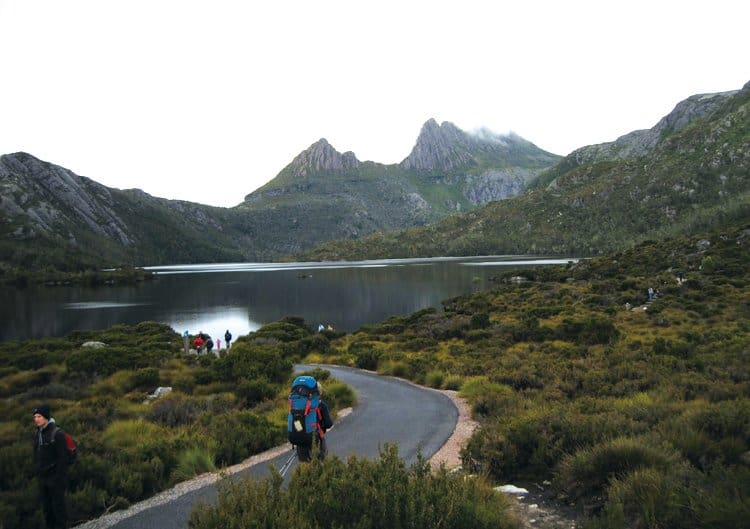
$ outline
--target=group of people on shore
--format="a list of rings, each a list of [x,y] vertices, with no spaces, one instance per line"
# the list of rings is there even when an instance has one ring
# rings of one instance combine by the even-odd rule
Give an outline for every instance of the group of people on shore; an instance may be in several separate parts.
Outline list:
[[[199,355],[205,352],[212,353],[215,345],[219,351],[221,348],[221,339],[217,339],[216,344],[214,342],[210,335],[200,330],[193,340],[192,345]],[[224,334],[225,348],[229,349],[231,346],[232,335],[228,328]],[[184,335],[186,340],[189,335],[186,330]],[[187,340],[186,342],[186,349],[187,347]]]

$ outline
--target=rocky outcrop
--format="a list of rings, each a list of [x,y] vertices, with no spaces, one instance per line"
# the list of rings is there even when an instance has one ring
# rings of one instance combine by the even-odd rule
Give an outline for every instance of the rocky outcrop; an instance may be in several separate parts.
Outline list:
[[[490,184],[498,179],[499,175],[506,170],[508,174],[525,172],[534,175],[556,163],[561,157],[542,150],[516,134],[496,134],[486,129],[482,129],[471,133],[463,131],[450,122],[444,122],[440,125],[433,119],[429,119],[423,126],[414,147],[408,157],[399,164],[400,168],[443,178],[457,175],[465,177],[483,175],[478,180]],[[467,189],[473,187],[469,181]]]
[[[696,120],[709,115],[717,110],[730,98],[736,95],[738,90],[718,93],[694,95],[678,103],[672,111],[664,117],[651,129],[633,131],[620,137],[612,142],[586,146],[572,152],[568,157],[578,165],[588,164],[603,161],[622,160],[627,158],[644,156],[652,153],[661,140],[667,136],[682,129]]]
[[[285,170],[290,172],[293,175],[302,177],[323,172],[343,172],[357,169],[361,163],[356,157],[353,152],[349,151],[342,154],[329,144],[325,138],[322,138],[297,156]]]
[[[113,201],[110,189],[87,178],[79,176],[64,168],[44,162],[29,154],[21,152],[0,157],[0,183],[3,210],[25,227],[15,235],[22,237],[30,236],[37,232],[51,236],[56,235],[75,240],[71,225],[83,225],[90,231],[112,239],[123,245],[133,244],[133,239],[128,235],[125,223],[111,208]]]
[[[466,176],[464,194],[473,205],[478,206],[497,200],[503,200],[520,194],[524,191],[529,180],[533,178],[538,172],[518,168],[488,171],[477,176]]]
[[[450,122],[445,122],[439,126],[434,119],[430,119],[423,126],[416,143],[409,156],[400,163],[401,167],[408,170],[429,171],[450,171],[470,167],[476,163],[471,153],[473,144],[471,137]]]

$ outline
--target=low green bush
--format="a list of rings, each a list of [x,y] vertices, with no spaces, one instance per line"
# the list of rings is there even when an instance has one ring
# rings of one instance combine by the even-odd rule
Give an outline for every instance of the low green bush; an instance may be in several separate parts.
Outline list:
[[[159,398],[150,404],[146,417],[149,421],[169,427],[174,427],[193,423],[202,413],[208,410],[204,400],[187,396],[178,392],[174,392]]]
[[[489,381],[486,377],[474,377],[465,381],[461,387],[460,394],[472,403],[472,409],[475,414],[484,415],[488,415],[496,413],[500,410],[507,410],[511,405],[510,403],[516,398],[515,394],[510,386]]]
[[[679,459],[674,451],[655,445],[652,439],[621,437],[576,452],[565,457],[557,468],[557,485],[573,498],[578,499],[588,497],[603,496],[608,485],[616,478],[623,478],[635,470],[652,468],[661,471],[666,470]]]
[[[177,459],[177,463],[170,476],[170,481],[175,483],[187,480],[197,475],[215,470],[214,459],[214,454],[209,448],[197,446],[189,448],[178,455]]]
[[[482,329],[486,328],[490,326],[490,321],[489,314],[485,312],[480,313],[476,313],[471,316],[470,325],[471,329]]]
[[[216,376],[216,380],[235,383],[243,379],[265,379],[273,383],[281,383],[286,381],[292,368],[292,362],[281,354],[279,347],[268,345],[255,345],[244,341],[233,345],[229,353],[222,356],[214,362],[211,367]]]
[[[694,513],[690,507],[692,503],[687,485],[692,478],[690,468],[680,464],[676,469],[661,470],[654,468],[638,468],[623,476],[614,478],[608,491],[608,501],[595,525],[602,529],[627,529],[633,527],[656,529],[664,527],[691,527],[695,522]]]
[[[456,391],[460,390],[464,382],[464,378],[459,375],[447,375],[443,383],[443,388],[447,390],[451,390]]]
[[[235,341],[233,347],[237,345],[245,343],[245,341],[250,342],[258,338],[272,338],[281,342],[294,342],[305,338],[312,334],[312,330],[305,325],[303,320],[297,319],[287,318],[283,320],[265,325],[253,333]]]
[[[347,351],[355,357],[355,366],[361,369],[365,369],[373,371],[377,370],[379,360],[383,353],[382,349],[376,346],[371,342],[358,340],[348,344]]]
[[[358,400],[353,389],[349,386],[341,382],[336,381],[331,383],[325,383],[323,397],[326,402],[333,413],[336,410],[354,406]]]
[[[148,391],[152,390],[159,385],[159,379],[160,377],[158,368],[154,367],[144,368],[138,369],[130,375],[129,386],[128,391],[130,391],[138,389]]]
[[[407,468],[394,447],[386,446],[377,461],[351,457],[346,463],[335,457],[296,467],[287,489],[282,487],[283,480],[277,472],[262,481],[246,480],[242,482],[226,481],[222,483],[216,505],[201,505],[192,511],[189,525],[191,529],[237,529],[249,527],[264,527],[270,529],[316,529],[353,527],[367,529],[443,528],[452,529],[511,529],[519,526],[510,512],[508,500],[494,490],[480,477],[452,477],[443,469],[434,474],[425,460],[420,459],[415,465]]]
[[[442,371],[435,370],[427,373],[425,377],[425,384],[429,387],[438,389],[442,388],[446,377],[446,374]]]
[[[403,378],[410,378],[412,371],[409,365],[406,361],[399,361],[390,360],[379,363],[379,374],[388,375]]]
[[[215,460],[216,466],[224,466],[236,463],[252,455],[282,443],[286,436],[286,432],[271,422],[268,418],[249,411],[233,410],[227,413],[215,414],[203,414],[198,421],[198,428],[203,435],[216,440]]]
[[[246,379],[240,380],[235,390],[237,397],[244,402],[247,407],[252,407],[264,401],[274,398],[278,391],[278,387],[267,380],[261,378],[248,380]]]

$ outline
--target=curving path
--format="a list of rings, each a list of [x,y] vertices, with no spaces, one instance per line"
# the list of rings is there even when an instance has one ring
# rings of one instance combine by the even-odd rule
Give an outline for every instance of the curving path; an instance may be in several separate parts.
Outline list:
[[[354,388],[358,398],[358,405],[354,412],[339,420],[328,434],[329,453],[344,459],[350,455],[371,458],[379,457],[379,448],[386,443],[398,444],[400,456],[409,464],[414,463],[419,453],[428,458],[438,451],[453,433],[458,417],[458,411],[452,401],[445,394],[417,386],[406,381],[346,367],[321,366],[331,371],[332,376]],[[77,527],[81,529],[100,529],[113,527],[119,529],[187,529],[191,509],[196,502],[213,502],[217,494],[215,481],[203,485],[198,479],[161,494],[162,500],[146,500],[124,511],[105,516]],[[233,475],[259,477],[266,476],[270,463],[279,469],[289,459],[290,451],[286,448],[269,451],[269,457],[259,459],[257,463],[247,466]],[[303,370],[312,366],[296,366],[297,370]]]

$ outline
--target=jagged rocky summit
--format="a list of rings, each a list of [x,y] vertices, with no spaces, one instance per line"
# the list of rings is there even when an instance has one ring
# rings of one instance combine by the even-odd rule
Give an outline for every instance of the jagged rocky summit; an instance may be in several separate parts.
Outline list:
[[[362,164],[350,150],[342,154],[335,149],[325,138],[322,138],[307,149],[295,157],[289,165],[287,169],[293,174],[297,176],[305,176],[326,171],[339,172],[355,170]]]

